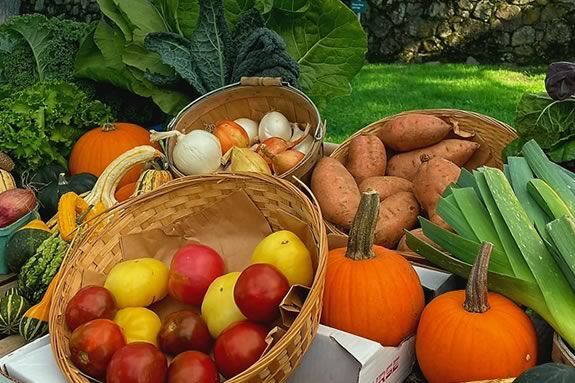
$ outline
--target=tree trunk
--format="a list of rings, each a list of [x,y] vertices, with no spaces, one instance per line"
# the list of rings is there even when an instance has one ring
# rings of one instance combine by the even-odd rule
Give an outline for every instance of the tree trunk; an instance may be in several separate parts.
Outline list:
[[[20,4],[20,0],[0,0],[0,23],[3,23],[8,17],[19,14]]]

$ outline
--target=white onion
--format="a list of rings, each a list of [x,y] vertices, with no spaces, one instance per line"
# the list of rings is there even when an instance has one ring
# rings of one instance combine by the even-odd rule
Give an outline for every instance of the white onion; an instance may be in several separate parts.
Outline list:
[[[238,124],[245,130],[249,137],[250,143],[250,145],[252,145],[258,141],[258,129],[259,127],[257,122],[247,118],[240,118],[233,121]]]
[[[173,161],[178,170],[187,175],[196,175],[213,173],[218,170],[221,164],[222,153],[219,140],[212,134],[203,130],[194,130],[185,135],[177,131],[173,131],[161,133],[152,132],[151,137],[152,141],[156,141],[167,138],[173,137],[177,137],[177,141],[172,154]]]
[[[305,154],[309,153],[313,145],[314,141],[312,136],[308,135],[304,140],[293,148],[293,149],[301,152]],[[295,141],[301,137],[306,133],[300,129],[297,124],[291,124],[293,129],[293,133],[289,141]]]
[[[259,127],[259,138],[260,142],[262,142],[269,138],[274,137],[278,137],[283,139],[287,141],[291,138],[292,131],[289,120],[282,114],[275,111],[267,113],[260,122]]]

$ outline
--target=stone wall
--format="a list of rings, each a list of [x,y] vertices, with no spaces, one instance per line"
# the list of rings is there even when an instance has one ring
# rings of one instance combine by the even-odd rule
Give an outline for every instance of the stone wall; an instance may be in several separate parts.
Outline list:
[[[560,60],[575,59],[575,0],[369,0],[369,12],[362,18],[369,35],[369,61],[392,62],[396,61],[409,62],[433,61],[437,60],[457,62],[466,60],[470,56],[482,63],[496,63],[509,62],[521,64],[537,64]]]
[[[101,14],[96,0],[22,0],[21,9],[21,14],[34,13],[40,13],[49,16],[59,16],[78,21],[90,22],[99,19]]]

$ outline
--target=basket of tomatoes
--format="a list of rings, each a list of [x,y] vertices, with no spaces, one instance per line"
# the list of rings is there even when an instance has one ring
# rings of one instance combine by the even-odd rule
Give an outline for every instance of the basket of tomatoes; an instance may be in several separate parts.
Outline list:
[[[319,210],[295,185],[275,177],[244,173],[181,178],[157,190],[136,198],[105,213],[88,229],[75,238],[63,267],[50,312],[50,336],[57,364],[70,382],[144,383],[221,382],[283,382],[298,364],[311,342],[319,324],[327,251],[326,231]]]

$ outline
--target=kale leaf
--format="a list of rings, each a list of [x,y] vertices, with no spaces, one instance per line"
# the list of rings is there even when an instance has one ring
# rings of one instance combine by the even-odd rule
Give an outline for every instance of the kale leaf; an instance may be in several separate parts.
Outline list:
[[[21,89],[39,81],[50,80],[59,80],[70,81],[74,80],[74,62],[76,54],[82,41],[89,33],[93,26],[89,24],[56,18],[48,18],[42,15],[35,14],[12,17],[0,27],[0,83],[11,86],[15,89]]]

